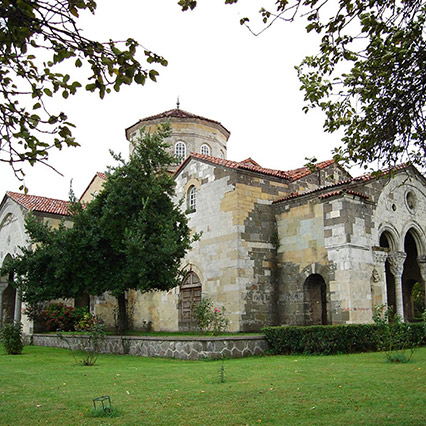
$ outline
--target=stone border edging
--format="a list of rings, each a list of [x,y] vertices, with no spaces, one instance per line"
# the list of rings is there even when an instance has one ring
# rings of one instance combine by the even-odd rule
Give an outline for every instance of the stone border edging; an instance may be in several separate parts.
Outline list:
[[[234,336],[229,336],[111,336],[107,336],[102,344],[100,353],[125,354],[149,357],[159,357],[194,360],[201,359],[236,358],[257,355],[263,355],[269,347],[265,335],[241,336]],[[33,334],[30,338],[33,344],[37,346],[43,346],[78,349],[81,345],[82,340],[88,339],[88,336],[81,335],[77,337],[71,336],[64,336],[68,341],[69,346],[55,335],[43,334]]]

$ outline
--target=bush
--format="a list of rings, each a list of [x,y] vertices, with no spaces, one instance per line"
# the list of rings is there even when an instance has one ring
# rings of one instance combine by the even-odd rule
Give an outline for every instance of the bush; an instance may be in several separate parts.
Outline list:
[[[2,326],[1,332],[1,342],[6,350],[7,354],[14,355],[22,353],[23,348],[22,333],[22,323],[7,323]]]
[[[310,326],[306,327],[300,326],[267,327],[262,330],[266,337],[274,354],[320,354],[324,355],[353,353],[380,350],[381,334],[382,329],[375,324],[355,324],[351,325],[321,326]],[[410,342],[415,346],[426,344],[426,335],[423,324],[397,324],[389,327],[400,327],[395,331],[399,336],[403,327],[404,338]]]
[[[375,308],[373,319],[378,329],[378,349],[384,352],[387,360],[394,363],[402,363],[409,362],[414,352],[415,348],[423,341],[426,322],[418,325],[403,323],[399,315],[394,315],[393,311],[385,305],[380,305]]]
[[[78,322],[76,323],[74,327],[75,331],[80,332],[88,331],[90,332],[99,328],[99,327],[104,328],[104,323],[102,319],[100,317],[87,312],[84,312],[82,316]]]
[[[84,315],[87,314],[87,309],[83,308],[76,308],[60,303],[51,304],[41,312],[40,319],[47,331],[55,331],[59,330],[66,331],[74,331],[77,324],[84,319]]]
[[[229,320],[225,318],[224,313],[224,308],[220,309],[214,306],[213,302],[208,296],[204,296],[201,301],[194,309],[194,316],[198,326],[201,332],[205,332],[210,331],[215,335],[225,332],[229,324]]]
[[[86,313],[84,318],[76,325],[76,331],[80,332],[84,332],[84,335],[80,334],[76,334],[64,336],[61,331],[57,333],[58,338],[65,342],[69,349],[77,365],[91,366],[95,365],[101,349],[101,347],[106,335],[105,330],[105,326],[103,320],[97,316]]]

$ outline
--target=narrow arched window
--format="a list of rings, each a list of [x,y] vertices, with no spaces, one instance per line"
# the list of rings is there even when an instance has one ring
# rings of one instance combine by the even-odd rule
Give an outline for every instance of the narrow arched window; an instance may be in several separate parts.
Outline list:
[[[178,158],[182,161],[186,158],[186,147],[185,143],[180,141],[175,144],[175,150],[174,148],[175,156]]]
[[[201,151],[200,149],[202,155],[205,155],[210,156],[210,148],[207,144],[203,144],[201,147]]]
[[[187,205],[189,212],[194,212],[196,209],[196,204],[197,190],[196,190],[195,186],[191,186],[188,191],[187,201]]]

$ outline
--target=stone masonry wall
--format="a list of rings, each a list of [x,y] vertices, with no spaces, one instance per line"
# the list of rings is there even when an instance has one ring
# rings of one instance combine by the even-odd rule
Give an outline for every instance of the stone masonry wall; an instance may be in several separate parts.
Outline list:
[[[257,336],[200,337],[135,337],[107,336],[101,347],[100,353],[126,354],[138,356],[173,358],[191,360],[206,359],[237,358],[256,355],[263,355],[268,348],[268,343],[263,335]],[[70,349],[81,349],[88,345],[88,339],[82,335],[77,338],[65,336],[63,340],[54,335],[35,334],[30,337],[32,344],[39,346],[58,347]]]
[[[223,305],[232,331],[257,331],[264,326],[276,323],[274,306],[275,292],[275,247],[272,242],[275,231],[275,222],[271,207],[272,201],[288,193],[288,184],[277,179],[265,179],[257,174],[233,170],[225,167],[216,166],[193,159],[177,177],[178,198],[184,198],[189,187],[193,185],[197,187],[197,210],[189,215],[190,225],[194,232],[201,233],[201,238],[187,255],[185,261],[186,268],[197,273],[202,283],[202,292],[209,295],[216,304]]]
[[[372,261],[371,249],[373,224],[372,219],[374,205],[370,202],[351,196],[342,196],[329,199],[324,203],[324,224],[325,246],[328,252],[328,258],[335,266],[335,277],[329,284],[330,306],[333,324],[365,323],[371,321],[372,315],[371,288],[370,278],[372,271],[371,265]]]
[[[304,285],[306,278],[312,274],[320,274],[327,284],[332,274],[332,266],[329,261],[324,241],[324,222],[323,205],[319,202],[318,197],[307,199],[295,199],[290,202],[276,204],[275,209],[279,242],[278,251],[278,300],[279,324],[300,325],[305,325],[305,308]]]
[[[235,173],[236,185],[235,197],[237,197],[238,211],[234,213],[241,229],[240,238],[240,257],[241,271],[239,279],[244,307],[241,319],[241,330],[246,331],[258,331],[265,326],[276,325],[278,321],[277,300],[277,273],[276,256],[277,230],[272,205],[272,201],[288,194],[288,183],[285,181],[248,173]]]

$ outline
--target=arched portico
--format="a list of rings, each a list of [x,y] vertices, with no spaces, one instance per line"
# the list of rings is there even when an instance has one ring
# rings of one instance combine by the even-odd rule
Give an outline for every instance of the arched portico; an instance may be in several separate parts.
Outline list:
[[[421,284],[424,295],[426,272],[425,239],[421,228],[415,224],[408,224],[399,238],[390,229],[384,229],[380,235],[379,241],[380,247],[384,249],[388,253],[385,259],[385,291],[386,295],[385,299],[388,306],[405,321],[413,321],[415,314],[412,293],[414,285],[418,282]]]
[[[3,323],[21,322],[21,302],[18,290],[14,287],[12,283],[14,278],[12,273],[8,276],[4,276],[0,277],[0,328]],[[12,257],[8,255],[4,258],[3,264],[8,261]]]
[[[381,234],[379,243],[381,248],[385,249],[388,255],[384,257],[385,265],[384,263],[385,271],[385,289],[384,300],[389,308],[395,313],[397,312],[396,299],[396,291],[394,271],[392,268],[392,259],[389,254],[396,252],[396,241],[395,234],[391,231],[389,229],[385,229]]]
[[[423,248],[422,240],[419,234],[415,228],[410,228],[405,235],[404,242],[404,250],[406,254],[406,258],[404,262],[404,267],[402,277],[403,308],[404,316],[404,320],[411,321],[415,319],[414,302],[412,293],[414,285],[418,282],[421,286],[423,294],[424,296],[425,288],[425,280],[424,274],[422,277],[421,263],[422,265],[425,256],[422,256]]]

